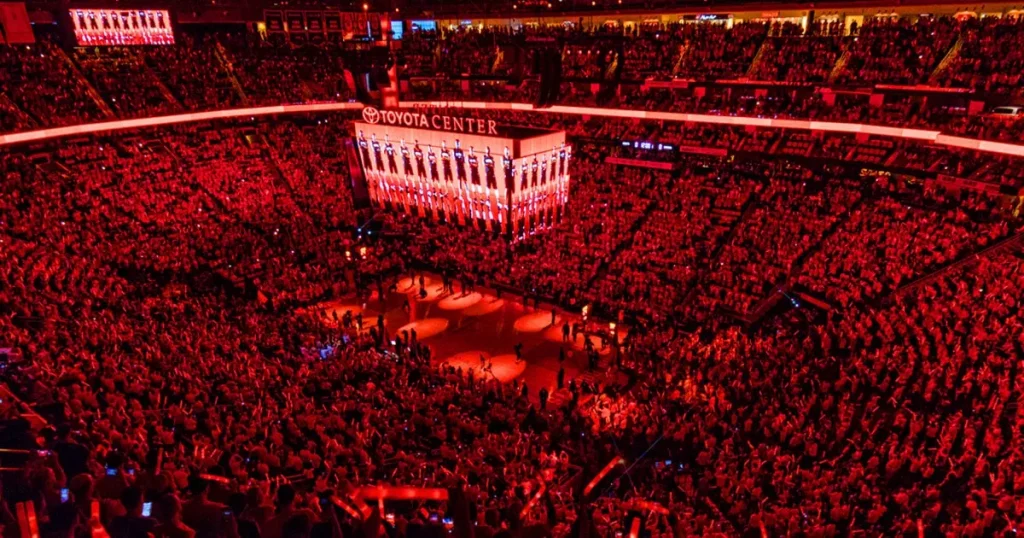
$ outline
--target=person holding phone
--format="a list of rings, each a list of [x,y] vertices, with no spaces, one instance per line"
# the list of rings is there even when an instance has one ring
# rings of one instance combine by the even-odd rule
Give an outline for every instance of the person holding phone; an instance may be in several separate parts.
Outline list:
[[[127,473],[123,470],[124,458],[120,453],[112,452],[107,455],[105,469],[105,474],[97,481],[95,490],[98,497],[102,499],[119,499],[122,493],[129,485]]]
[[[143,513],[145,504],[151,503],[143,503],[143,496],[141,490],[133,486],[128,486],[121,492],[120,502],[126,514],[113,518],[108,526],[108,533],[111,538],[146,538],[157,525],[157,521]]]
[[[76,441],[72,436],[73,430],[70,424],[61,424],[56,428],[57,440],[52,450],[57,453],[60,465],[64,470],[68,477],[72,477],[89,472],[88,463],[90,456],[89,450],[84,446]]]

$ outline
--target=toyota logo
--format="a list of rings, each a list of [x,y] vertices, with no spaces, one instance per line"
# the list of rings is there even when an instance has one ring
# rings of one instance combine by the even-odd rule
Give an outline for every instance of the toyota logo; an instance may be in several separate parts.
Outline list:
[[[372,107],[366,107],[362,109],[362,117],[365,122],[372,124],[377,124],[380,119],[380,112],[376,108]]]

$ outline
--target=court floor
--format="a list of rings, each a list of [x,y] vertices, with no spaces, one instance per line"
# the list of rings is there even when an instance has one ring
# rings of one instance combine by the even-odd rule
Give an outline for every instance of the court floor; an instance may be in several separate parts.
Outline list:
[[[418,340],[430,346],[435,364],[451,364],[467,372],[471,367],[479,380],[483,367],[485,376],[506,383],[516,380],[527,383],[531,398],[535,400],[541,387],[546,387],[552,396],[551,402],[556,405],[569,396],[563,391],[556,395],[558,370],[564,367],[566,387],[571,379],[604,382],[622,379],[614,366],[614,349],[608,342],[605,346],[597,336],[590,336],[600,356],[599,366],[593,371],[588,371],[583,334],[574,341],[563,342],[562,325],[566,320],[571,324],[581,321],[578,314],[555,309],[552,324],[552,307],[542,303],[538,309],[531,300],[529,307],[524,306],[521,298],[504,293],[499,298],[494,290],[478,288],[473,293],[465,293],[455,284],[455,294],[444,293],[441,277],[425,274],[423,279],[427,293],[425,299],[419,296],[419,277],[399,279],[396,290],[380,301],[375,292],[365,304],[343,299],[320,305],[329,314],[336,310],[339,318],[349,309],[353,315],[363,312],[365,327],[374,326],[378,313],[383,313],[388,334],[415,329]],[[522,343],[522,360],[516,360],[515,345]],[[566,361],[559,363],[560,349],[565,349]]]

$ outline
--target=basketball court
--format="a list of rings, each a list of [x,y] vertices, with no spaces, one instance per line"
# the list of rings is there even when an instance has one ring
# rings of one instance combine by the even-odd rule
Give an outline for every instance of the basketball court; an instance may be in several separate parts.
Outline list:
[[[553,325],[551,307],[542,303],[540,308],[524,306],[521,297],[503,293],[500,298],[495,290],[479,288],[472,293],[444,293],[441,277],[425,275],[426,298],[421,298],[419,292],[419,274],[414,278],[399,278],[397,289],[380,301],[375,291],[367,303],[362,304],[353,299],[343,299],[318,305],[330,314],[336,310],[340,319],[348,309],[353,315],[363,312],[365,329],[376,325],[376,315],[383,313],[389,335],[415,330],[418,340],[430,347],[434,365],[447,364],[461,369],[465,375],[472,369],[477,380],[482,376],[505,384],[515,380],[528,383],[531,399],[536,400],[541,386],[549,390],[552,405],[568,398],[566,389],[556,396],[559,366],[565,368],[565,387],[573,379],[590,383],[624,382],[626,377],[615,368],[615,351],[613,346],[596,335],[590,337],[599,356],[599,364],[595,371],[588,371],[583,333],[574,341],[562,342],[562,325],[566,320],[571,324],[582,321],[578,314],[556,309]],[[521,360],[516,357],[515,346],[522,343]],[[560,349],[565,349],[566,360],[559,364]]]

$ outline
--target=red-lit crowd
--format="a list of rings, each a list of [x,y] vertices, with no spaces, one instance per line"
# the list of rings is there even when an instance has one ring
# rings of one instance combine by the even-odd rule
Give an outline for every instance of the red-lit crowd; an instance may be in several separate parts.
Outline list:
[[[875,17],[849,27],[826,15],[809,24],[750,21],[728,25],[718,21],[642,25],[628,30],[605,28],[587,31],[575,27],[498,29],[469,26],[454,30],[406,32],[393,58],[407,98],[536,101],[540,59],[550,53],[561,56],[562,83],[558,103],[716,114],[815,119],[930,128],[978,138],[1019,140],[1021,121],[989,114],[991,108],[1020,101],[1024,60],[1016,45],[1024,40],[1024,19],[1011,13],[1002,17],[959,18],[945,16]],[[357,95],[351,58],[340,45],[328,41],[288,44],[241,31],[184,31],[173,46],[140,48],[118,47],[64,49],[44,32],[36,45],[0,46],[0,129],[12,131],[128,117],[254,105],[347,101]],[[898,88],[917,85],[956,91],[939,93]],[[689,82],[671,87],[655,84],[673,78]]]
[[[41,535],[91,535],[99,525],[111,536],[355,536],[453,533],[491,535],[626,535],[636,514],[651,536],[909,534],[1012,536],[1023,514],[1019,360],[1024,350],[1023,271],[1013,197],[984,190],[950,191],[935,181],[783,158],[799,152],[800,140],[787,141],[793,153],[723,157],[672,153],[670,171],[606,164],[618,147],[601,140],[661,132],[659,125],[601,120],[597,126],[557,116],[505,118],[557,123],[581,139],[576,149],[567,219],[510,239],[470,228],[395,216],[373,219],[354,207],[347,160],[335,142],[349,135],[343,115],[180,126],[4,150],[0,158],[0,347],[13,349],[0,358],[11,392],[50,423],[32,431],[12,401],[4,401],[4,448],[29,450],[20,469],[3,472],[0,523],[6,536],[20,532],[13,504],[32,500]],[[604,318],[629,320],[618,364],[631,381],[604,386],[566,379],[562,404],[541,407],[535,387],[491,382],[483,372],[439,366],[428,346],[378,319],[328,311],[318,305],[333,298],[384,296],[415,267],[551,301],[575,312],[588,303]],[[377,484],[450,488],[448,503],[391,503],[365,521],[337,508],[357,487]],[[615,456],[627,461],[586,496],[581,487]],[[677,144],[693,133],[665,130]],[[746,140],[726,130],[719,140]]]

